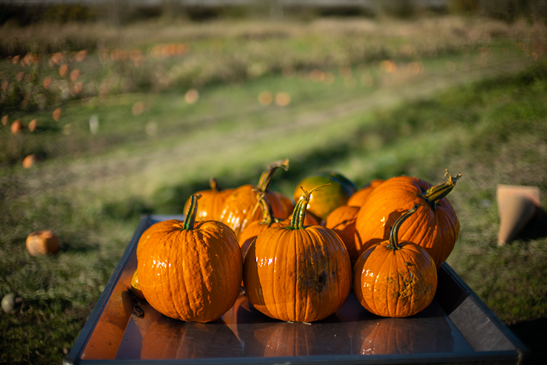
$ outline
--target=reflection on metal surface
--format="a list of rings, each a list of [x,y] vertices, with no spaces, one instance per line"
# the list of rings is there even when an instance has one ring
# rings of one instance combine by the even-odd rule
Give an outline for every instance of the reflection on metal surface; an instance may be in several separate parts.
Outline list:
[[[114,293],[111,297],[104,310],[100,320],[97,324],[91,337],[88,342],[86,347],[82,355],[82,359],[90,360],[93,359],[114,359],[129,321],[132,311],[132,303],[130,293],[126,290]]]
[[[455,353],[470,349],[469,345],[461,339],[455,340],[453,329],[441,307],[435,302],[416,316],[405,318],[384,318],[373,315],[360,306],[354,295],[350,295],[343,307],[334,315],[311,324],[282,322],[268,317],[253,308],[246,296],[242,294],[231,309],[219,320],[204,324],[174,320],[160,314],[147,304],[143,305],[144,317],[133,316],[126,327],[115,326],[116,331],[107,333],[112,339],[109,346],[97,347],[87,345],[85,359],[190,359],[252,357],[288,357],[336,355],[387,355],[439,353]],[[94,337],[105,336],[105,331],[96,332],[101,328],[112,328],[113,322],[104,317],[97,327]],[[119,308],[121,302],[116,301],[117,296],[112,299]]]

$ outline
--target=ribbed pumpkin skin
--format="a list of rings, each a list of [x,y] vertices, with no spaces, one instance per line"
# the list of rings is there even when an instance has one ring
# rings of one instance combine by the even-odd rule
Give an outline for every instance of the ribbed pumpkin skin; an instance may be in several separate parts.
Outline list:
[[[262,218],[262,214],[260,210],[256,210],[253,215],[253,210],[257,203],[258,199],[258,193],[253,190],[257,187],[250,185],[243,185],[232,192],[227,198],[222,209],[219,220],[229,226],[234,232],[238,238],[242,231],[253,221],[258,221]],[[290,211],[287,211],[284,205],[276,194],[269,192],[265,192],[272,208],[274,216],[281,219],[285,219],[290,215]]]
[[[355,239],[355,225],[357,216],[359,211],[359,207],[351,206],[342,206],[337,208],[328,215],[325,224],[326,227],[332,230],[340,236],[348,251],[352,265],[354,264],[358,257],[358,252],[355,246],[354,237]]]
[[[249,247],[244,266],[244,282],[247,296],[255,308],[266,315],[283,321],[310,322],[325,318],[338,310],[347,298],[351,283],[351,267],[348,253],[340,239],[332,230],[319,226],[309,226],[302,229],[293,229],[274,227],[268,229],[259,234],[254,244]]]
[[[355,245],[360,254],[372,246],[389,238],[390,228],[401,215],[415,204],[420,205],[417,211],[403,223],[401,230],[402,234],[399,240],[419,243],[433,258],[437,267],[440,267],[450,254],[458,237],[460,226],[459,221],[453,208],[447,198],[443,198],[437,202],[435,209],[428,205],[424,199],[419,196],[429,189],[432,185],[418,178],[402,176],[389,179],[376,187],[360,210],[356,222]]]
[[[369,196],[375,188],[385,181],[381,179],[376,179],[372,181],[367,186],[360,189],[353,194],[348,200],[347,205],[360,207],[364,205]]]
[[[227,197],[233,192],[233,189],[228,189],[220,191],[218,190],[211,189],[198,192],[202,197],[200,199],[199,204],[196,215],[196,221],[213,220],[219,220],[225,202]],[[187,212],[190,206],[191,198],[189,198],[186,203],[183,211]]]
[[[437,286],[437,272],[435,264],[429,255],[418,245],[408,242],[400,243],[401,249],[395,251],[388,248],[388,242],[386,241],[371,248],[359,257],[354,266],[353,277],[353,289],[356,296],[363,307],[375,315],[386,317],[407,317],[415,314],[426,308],[434,298]]]
[[[154,224],[144,233],[137,247],[138,273],[140,288],[148,303],[159,312],[169,317],[186,321],[193,321],[203,323],[218,319],[233,305],[239,294],[242,277],[242,264],[241,251],[234,235],[230,228],[219,222],[214,221],[196,222],[192,230],[183,230],[183,223],[174,219]]]
[[[245,258],[246,253],[251,244],[261,232],[271,227],[285,227],[289,226],[291,221],[289,217],[279,222],[274,222],[268,225],[264,224],[259,221],[255,221],[251,222],[245,230],[240,233],[239,242],[243,257]],[[304,223],[306,225],[318,225],[317,219],[310,215],[306,215]]]

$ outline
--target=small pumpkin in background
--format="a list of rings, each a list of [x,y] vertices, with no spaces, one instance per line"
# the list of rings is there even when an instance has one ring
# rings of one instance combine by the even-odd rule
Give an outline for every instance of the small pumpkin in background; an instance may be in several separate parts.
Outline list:
[[[198,209],[196,216],[196,221],[209,220],[219,220],[226,198],[232,193],[233,189],[226,189],[224,190],[220,188],[216,179],[212,177],[209,182],[210,186],[210,189],[197,192],[201,196]],[[190,207],[192,198],[190,197],[186,202],[184,208],[184,212],[187,212]]]
[[[419,206],[418,211],[403,224],[401,240],[419,243],[433,258],[438,269],[443,264],[452,251],[459,234],[460,226],[458,218],[452,206],[446,197],[453,189],[461,175],[453,176],[446,170],[447,180],[434,186],[418,178],[404,176],[388,179],[374,189],[365,203],[361,208],[357,217],[355,239],[356,248],[362,253],[372,246],[389,238],[390,234],[389,229],[401,215],[415,204]]]
[[[369,184],[358,190],[348,199],[347,205],[361,207],[366,201],[373,190],[382,183],[385,181],[381,179],[374,179]]]
[[[286,203],[282,202],[278,193],[274,193],[268,190],[272,179],[276,171],[280,168],[288,169],[289,164],[289,160],[285,160],[271,163],[265,172],[263,172],[257,186],[247,184],[234,189],[232,193],[227,197],[221,212],[219,220],[232,228],[238,239],[241,232],[245,230],[248,224],[262,218],[262,214],[260,210],[255,210],[258,199],[258,192],[263,192],[268,199],[275,217],[282,219],[286,218],[290,215],[290,211],[286,211]]]
[[[244,283],[247,296],[255,308],[267,316],[284,321],[305,322],[317,321],[331,315],[341,307],[349,294],[351,282],[351,264],[346,248],[336,233],[329,229],[321,226],[304,226],[306,210],[311,195],[317,188],[308,192],[304,191],[297,204],[288,227],[271,227],[261,232],[250,246],[244,262]]]
[[[322,189],[314,194],[310,200],[307,208],[308,212],[317,217],[320,221],[325,220],[330,213],[339,206],[346,205],[350,197],[355,191],[355,187],[351,181],[340,174],[336,173],[319,173],[319,174],[305,178],[298,184],[294,191],[293,198],[296,203],[300,197],[303,189],[308,191],[317,186],[324,185]]]
[[[24,158],[22,163],[23,167],[28,169],[33,167],[37,160],[37,156],[34,154],[30,154]]]
[[[26,242],[26,247],[28,252],[33,256],[49,255],[56,254],[60,249],[58,237],[50,230],[34,231],[27,237]]]
[[[351,261],[352,267],[358,257],[358,251],[355,246],[354,240],[355,236],[355,224],[360,207],[344,205],[337,208],[328,215],[324,226],[337,233],[342,240],[346,247]]]
[[[37,119],[34,119],[29,122],[28,127],[29,131],[32,132],[37,128]]]
[[[400,243],[398,237],[402,223],[418,210],[418,205],[416,205],[400,217],[393,226],[388,240],[373,246],[359,257],[353,268],[353,290],[358,300],[365,309],[374,314],[385,317],[407,317],[418,313],[427,307],[433,299],[437,288],[437,270],[434,262],[430,255],[418,244],[406,241]]]
[[[197,207],[199,195],[194,195],[185,221],[169,220],[154,224],[142,235],[137,247],[138,277],[140,288],[147,302],[159,312],[171,318],[202,323],[213,321],[221,317],[235,302],[239,294],[242,277],[242,256],[236,237],[229,227],[219,221],[208,221],[196,222]]]
[[[13,122],[10,127],[11,132],[15,135],[19,134],[19,133],[24,131],[25,129],[24,125],[22,124],[21,120],[18,119]]]

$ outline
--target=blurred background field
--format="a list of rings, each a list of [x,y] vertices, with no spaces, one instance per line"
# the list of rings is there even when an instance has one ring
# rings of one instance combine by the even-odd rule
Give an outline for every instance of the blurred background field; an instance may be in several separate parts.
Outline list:
[[[374,7],[284,7],[278,2],[242,7],[200,8],[184,7],[173,1],[146,8],[124,7],[127,3],[116,1],[104,8],[83,5],[25,6],[11,2],[0,3],[0,118],[0,297],[11,292],[21,299],[14,313],[0,315],[0,363],[58,363],[66,356],[120,258],[142,214],[179,214],[191,193],[208,187],[209,177],[215,177],[224,188],[257,182],[261,171],[272,161],[289,158],[290,169],[277,174],[271,187],[290,196],[302,178],[320,171],[339,171],[360,187],[375,179],[409,174],[433,183],[441,182],[445,169],[464,175],[449,197],[462,223],[460,236],[448,263],[532,351],[528,364],[544,364],[547,358],[542,342],[547,332],[547,235],[544,198],[540,213],[513,244],[498,248],[497,184],[539,186],[543,197],[547,191],[547,38],[545,2],[525,2],[447,1],[438,6],[417,6],[413,1],[373,2]],[[31,257],[24,244],[27,234],[41,229],[52,229],[61,239],[61,253],[47,257]]]

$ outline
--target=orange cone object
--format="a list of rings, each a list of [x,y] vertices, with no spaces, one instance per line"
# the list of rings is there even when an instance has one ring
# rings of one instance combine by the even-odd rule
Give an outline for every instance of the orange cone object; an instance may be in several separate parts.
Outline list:
[[[498,236],[498,246],[502,246],[514,240],[530,220],[532,219],[539,209],[540,203],[539,187],[514,186],[506,185],[498,185],[497,192],[498,207],[500,218],[500,226]]]

